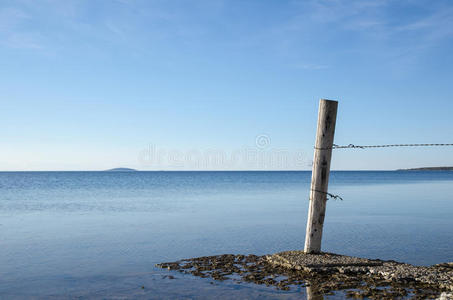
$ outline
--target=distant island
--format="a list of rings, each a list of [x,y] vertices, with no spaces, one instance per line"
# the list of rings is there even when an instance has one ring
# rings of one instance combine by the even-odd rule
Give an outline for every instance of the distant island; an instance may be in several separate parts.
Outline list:
[[[107,172],[136,172],[137,170],[130,168],[112,168],[114,169],[104,170]]]
[[[453,167],[423,167],[422,168],[418,168],[402,169],[397,170],[399,171],[453,171]]]

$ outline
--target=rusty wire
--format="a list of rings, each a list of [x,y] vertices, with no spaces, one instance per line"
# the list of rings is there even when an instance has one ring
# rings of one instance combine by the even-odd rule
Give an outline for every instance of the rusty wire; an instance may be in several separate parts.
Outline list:
[[[338,199],[342,201],[343,201],[343,198],[341,196],[332,194],[330,193],[317,190],[311,189],[311,191],[320,193],[325,194],[331,199],[338,200]]]
[[[424,143],[420,144],[394,144],[374,145],[356,145],[352,144],[346,145],[341,145],[333,144],[332,148],[330,149],[337,149],[354,148],[358,148],[362,149],[369,148],[378,148],[399,147],[416,147],[437,146],[453,146],[453,143],[430,143],[432,144],[427,143]]]
[[[342,145],[332,144],[334,145],[330,148],[320,148],[314,147],[315,149],[320,150],[345,149],[352,149],[357,148],[361,149],[370,148],[378,148],[401,147],[415,147],[438,146],[453,146],[453,143],[435,143],[427,144],[429,143],[425,143],[423,144],[394,144],[372,145],[353,145],[355,144]],[[336,195],[326,192],[311,189],[311,191],[317,192],[325,194],[331,199],[338,200],[336,199],[343,200],[343,198],[338,195]]]

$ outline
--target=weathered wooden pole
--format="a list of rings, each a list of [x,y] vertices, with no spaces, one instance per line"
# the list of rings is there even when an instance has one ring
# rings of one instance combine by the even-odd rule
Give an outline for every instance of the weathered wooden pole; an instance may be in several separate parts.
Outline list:
[[[307,300],[324,300],[324,297],[322,293],[320,293],[319,289],[314,285],[310,282],[310,286],[306,286],[306,296]]]
[[[319,108],[317,130],[313,164],[309,206],[304,252],[309,253],[319,253],[321,250],[321,243],[323,226],[325,215],[328,186],[332,151],[336,120],[338,102],[332,100],[320,99]]]

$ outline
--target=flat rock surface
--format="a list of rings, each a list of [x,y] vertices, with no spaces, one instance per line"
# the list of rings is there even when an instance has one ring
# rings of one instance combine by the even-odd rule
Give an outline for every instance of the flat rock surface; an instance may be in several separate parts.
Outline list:
[[[267,261],[273,265],[295,270],[302,270],[310,272],[323,272],[348,274],[352,276],[362,274],[370,276],[380,277],[395,282],[408,282],[412,281],[429,286],[435,286],[442,289],[453,291],[453,263],[444,263],[428,267],[424,266],[416,266],[399,262],[368,259],[328,253],[312,254],[307,254],[302,251],[286,251],[270,255],[265,256]]]
[[[383,261],[379,260],[374,260],[368,259],[335,254],[331,253],[313,254],[307,254],[302,251],[286,251],[266,256],[266,259],[270,262],[277,265],[298,270],[303,269],[309,271],[321,268],[344,267],[350,267],[359,266],[363,267],[368,266],[379,266],[383,265]]]

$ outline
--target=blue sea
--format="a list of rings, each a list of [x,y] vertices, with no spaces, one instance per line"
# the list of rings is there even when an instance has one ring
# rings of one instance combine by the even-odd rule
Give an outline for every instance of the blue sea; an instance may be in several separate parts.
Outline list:
[[[249,284],[238,284],[231,281],[218,282],[155,268],[156,263],[193,257],[230,253],[263,255],[286,250],[303,249],[311,172],[205,172],[0,172],[0,299],[74,299],[126,299],[131,298],[154,299],[208,299],[212,298],[281,299],[304,299],[304,291],[279,291],[274,288]],[[333,171],[328,192],[340,195],[344,200],[328,200],[323,239],[323,251],[371,258],[390,259],[420,265],[430,265],[453,260],[453,171]]]

